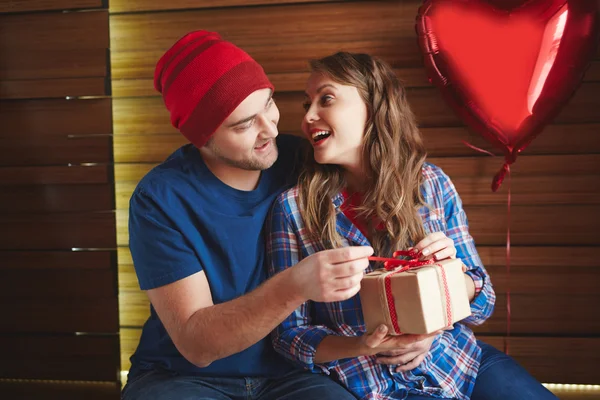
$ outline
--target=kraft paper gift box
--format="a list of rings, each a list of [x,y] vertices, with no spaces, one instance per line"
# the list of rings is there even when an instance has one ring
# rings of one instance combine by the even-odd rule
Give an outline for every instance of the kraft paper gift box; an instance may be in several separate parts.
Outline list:
[[[401,272],[405,267],[400,266],[392,270],[380,269],[367,274],[363,278],[361,285],[360,296],[365,323],[368,333],[372,333],[379,325],[384,324],[388,327],[388,333],[393,335],[406,334],[427,334],[446,328],[472,314],[470,307],[461,259],[450,259],[437,262],[433,264],[411,268]]]

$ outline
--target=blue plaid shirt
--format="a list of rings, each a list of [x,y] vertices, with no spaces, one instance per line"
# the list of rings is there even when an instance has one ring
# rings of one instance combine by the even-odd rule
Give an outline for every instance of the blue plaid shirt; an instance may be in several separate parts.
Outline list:
[[[345,301],[329,303],[309,302],[303,304],[274,331],[272,337],[275,350],[299,366],[317,373],[329,374],[343,384],[360,399],[404,399],[409,393],[439,397],[468,400],[473,389],[480,364],[481,351],[470,328],[466,324],[479,325],[492,315],[495,301],[495,295],[488,275],[481,262],[468,229],[467,217],[462,207],[462,203],[449,177],[439,168],[427,162],[422,169],[424,180],[421,189],[428,207],[422,207],[419,211],[427,234],[440,231],[454,240],[458,257],[463,261],[475,283],[476,297],[471,303],[472,315],[436,337],[429,353],[419,367],[407,372],[395,372],[396,365],[377,364],[375,356],[363,356],[319,364],[313,362],[317,347],[326,335],[359,336],[366,333],[359,295]],[[307,236],[299,209],[297,188],[293,188],[279,195],[274,205],[267,223],[269,266],[270,275],[275,274],[294,265],[304,258],[326,248],[322,242],[313,240]],[[332,200],[337,210],[337,231],[342,237],[345,246],[369,245],[369,241],[361,232],[339,209],[344,200],[341,192]]]

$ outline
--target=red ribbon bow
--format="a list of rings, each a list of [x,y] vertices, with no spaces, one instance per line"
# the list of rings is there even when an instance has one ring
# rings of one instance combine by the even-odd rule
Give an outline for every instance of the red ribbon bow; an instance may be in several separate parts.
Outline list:
[[[395,270],[398,266],[402,266],[402,268],[396,272],[402,272],[411,269],[422,267],[422,266],[434,264],[435,261],[433,259],[427,260],[420,260],[421,254],[420,252],[413,249],[405,251],[394,251],[392,258],[380,257],[372,256],[367,258],[372,261],[377,261],[384,262],[384,268],[388,271]],[[400,256],[410,257],[409,260],[395,258]]]

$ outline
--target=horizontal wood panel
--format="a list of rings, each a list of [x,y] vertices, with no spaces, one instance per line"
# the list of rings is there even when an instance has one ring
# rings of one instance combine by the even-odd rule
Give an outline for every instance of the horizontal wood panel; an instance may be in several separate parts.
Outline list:
[[[114,188],[112,184],[100,184],[96,185],[50,185],[14,186],[0,191],[0,213],[25,212],[66,212],[89,211],[105,211],[114,209]]]
[[[585,175],[596,171],[600,171],[600,155],[593,154],[577,155],[537,156],[523,156],[518,158],[511,168],[511,172],[514,177],[523,176]],[[427,160],[440,167],[453,179],[460,177],[492,177],[498,172],[502,165],[502,159],[498,157],[481,156],[483,157],[432,157]]]
[[[194,0],[181,0],[171,1],[167,3],[157,0],[111,0],[110,5],[110,13],[148,11],[161,10],[192,9],[196,8],[227,7],[258,5],[267,5],[291,3],[307,3],[326,2],[331,0],[204,0],[201,2]]]
[[[0,249],[9,249],[22,250],[37,249],[41,250],[48,249],[99,248],[106,249],[116,247],[115,239],[115,215],[111,212],[103,213],[41,214],[23,214],[17,215],[11,214],[3,215],[0,219]]]
[[[70,137],[66,136],[52,137],[34,137],[28,136],[20,137],[16,135],[10,138],[0,138],[0,166],[41,165],[61,165],[91,163],[110,163],[112,159],[112,137],[107,135],[103,136],[89,136]]]
[[[58,135],[62,136],[73,135],[108,134],[112,132],[111,99],[99,99],[71,100],[62,99],[32,100],[23,101],[19,100],[2,102],[0,109],[0,118],[3,128],[0,134],[0,138],[10,138],[23,140],[27,137],[34,137]]]
[[[600,314],[596,316],[598,312],[590,309],[588,305],[600,303],[600,280],[595,278],[600,265],[597,259],[595,247],[562,248],[558,247],[513,247],[511,261],[511,280],[508,284],[505,261],[505,247],[485,247],[481,246],[479,251],[491,277],[497,296],[496,309],[492,318],[476,330],[488,333],[506,333],[506,291],[510,290],[512,297],[511,329],[514,334],[594,335],[600,333]],[[149,301],[145,293],[140,291],[128,248],[119,248],[120,321],[122,325],[132,327],[141,327],[149,315]]]
[[[115,253],[107,251],[97,252],[29,252],[7,251],[0,252],[2,276],[5,278],[0,282],[0,310],[5,317],[0,324],[0,332],[116,332],[118,325],[117,281],[115,275]]]
[[[83,298],[75,296],[68,298],[58,298],[49,296],[45,298],[32,298],[16,297],[12,298],[0,297],[0,311],[4,317],[0,320],[0,333],[7,333],[63,333],[83,332],[92,333],[116,333],[119,328],[119,305],[117,295],[113,297]]]
[[[600,215],[597,211],[598,207],[594,205],[550,205],[548,206],[517,206],[511,207],[511,243],[515,245],[600,245]],[[506,206],[466,206],[465,210],[469,219],[470,231],[478,245],[501,245],[506,243],[507,222]]]
[[[581,384],[597,384],[600,380],[600,371],[594,367],[600,360],[600,338],[567,338],[545,337],[512,337],[508,339],[509,345],[509,354],[513,357],[526,369],[541,382]],[[490,337],[480,334],[478,338],[503,351],[504,345],[504,337]],[[569,366],[564,369],[560,366]]]
[[[24,335],[0,335],[0,353],[2,357],[0,364],[0,375],[4,378],[13,378],[71,380],[100,381],[114,381],[118,380],[119,354],[119,339],[117,335],[97,336],[82,335],[78,336],[50,336]]]
[[[156,96],[157,92],[154,88],[152,76],[147,78],[129,79],[112,79],[112,93],[113,97],[131,97]],[[310,74],[307,70],[306,72],[273,72],[268,75],[277,92],[303,92]],[[427,77],[423,67],[407,68],[395,69],[396,74],[405,87],[428,87],[432,86]],[[593,61],[584,77],[584,81],[588,82],[600,81],[600,61]]]
[[[113,98],[114,133],[118,135],[131,134],[155,134],[176,133],[177,131],[171,124],[169,114],[165,107],[161,97],[149,97],[145,98]],[[443,101],[436,88],[408,89],[408,95],[411,106],[419,122],[422,127],[438,127],[459,126],[463,125],[458,118]],[[573,99],[566,107],[557,118],[557,122],[566,123],[580,123],[597,122],[596,110],[600,107],[600,97],[596,95],[600,92],[600,83],[584,83]],[[275,97],[281,114],[279,130],[283,132],[298,132],[304,113],[302,106],[304,94],[295,92],[288,93],[276,93]]]
[[[117,289],[117,282],[114,275],[115,269],[110,258],[102,268],[52,268],[36,265],[29,268],[19,264],[12,268],[2,267],[3,280],[0,284],[0,297],[5,299],[2,303],[9,304],[14,298],[16,303],[30,299],[46,299],[53,301],[72,299],[102,299],[106,297],[116,297]],[[18,307],[18,304],[11,304],[10,307]],[[3,251],[0,255],[5,255]]]
[[[58,49],[52,50],[40,49],[32,50],[10,49],[10,57],[0,57],[0,80],[34,80],[43,79],[105,77],[108,75],[108,51],[104,48],[85,48],[83,49]],[[2,86],[10,88],[28,86],[29,84],[7,82]],[[46,86],[52,87],[53,93],[62,92],[62,89],[55,88],[51,85]],[[68,87],[72,87],[74,82],[68,82]],[[86,86],[91,85],[91,81],[86,81]],[[93,88],[97,88],[95,83]]]
[[[600,245],[600,215],[597,211],[598,207],[594,205],[550,205],[548,206],[513,206],[511,212],[511,244],[516,245]],[[466,206],[465,210],[469,219],[470,231],[478,245],[504,245],[506,240],[506,206]],[[117,210],[117,242],[120,247],[128,244],[128,210]]]
[[[521,155],[558,154],[577,154],[600,153],[600,135],[595,134],[600,128],[600,124],[565,124],[548,126]],[[114,140],[114,156],[115,162],[160,162],[164,160],[178,148],[189,142],[178,131],[167,134],[115,135]],[[480,136],[474,134],[464,127],[439,127],[421,129],[422,134],[430,157],[469,156],[482,155],[466,146],[463,140],[476,146],[500,154],[497,150]],[[299,136],[304,135],[297,129],[293,134]]]
[[[103,0],[58,0],[60,1],[52,0],[0,0],[0,13],[11,12],[39,11],[54,10],[86,9],[101,8],[103,7]]]
[[[24,251],[2,251],[0,255],[2,262],[0,265],[0,270],[8,269],[43,270],[47,269],[52,270],[85,270],[89,269],[102,270],[113,266],[116,251],[95,251],[91,252],[79,251],[51,251],[47,252],[39,251],[30,252]]]
[[[155,96],[159,93],[154,89],[153,83],[153,79],[120,79],[112,81],[112,89],[113,97],[130,97]],[[304,91],[309,76],[309,72],[289,72],[287,73],[272,73],[268,74],[269,79],[275,87],[277,92]],[[405,68],[403,69],[396,69],[397,76],[402,80],[405,87],[427,87],[432,86],[428,81],[423,68]]]
[[[524,294],[511,294],[510,333],[516,335],[596,336],[600,336],[600,309],[596,307],[590,307],[590,304],[600,304],[600,295],[562,295],[560,286],[553,291],[543,294],[528,295]],[[507,308],[506,295],[498,293],[494,312],[492,317],[482,325],[473,329],[480,333],[486,333],[501,334],[506,333],[507,321]]]
[[[527,337],[510,337],[509,342],[509,354],[520,363],[541,382],[564,383],[597,384],[600,380],[600,376],[597,369],[593,368],[600,359],[600,339],[596,338]],[[130,364],[128,358],[134,352],[139,340],[141,329],[125,329],[120,331],[122,355],[122,366],[125,371]],[[503,351],[505,340],[501,337],[489,336],[479,333],[477,338]],[[568,365],[569,369],[556,368],[561,365]]]
[[[292,5],[285,5],[269,7],[235,8],[161,13],[147,13],[131,15],[115,15],[110,18],[111,49],[115,52],[162,49],[166,50],[178,39],[188,32],[199,29],[220,32],[224,38],[243,48],[247,46],[272,46],[270,54],[276,54],[274,47],[299,43],[315,45],[326,38],[328,42],[351,42],[364,39],[366,31],[370,40],[393,40],[405,37],[414,37],[415,16],[420,2],[416,0],[399,2],[377,1],[339,3]],[[257,26],[266,26],[270,29],[257,29]],[[303,54],[305,60],[311,55]]]
[[[511,205],[581,204],[600,204],[600,174],[596,175],[571,176],[515,176],[511,182]],[[484,177],[457,177],[453,182],[462,200],[464,205],[505,205],[507,201],[508,184],[504,184],[496,193],[491,191],[492,176]],[[129,200],[138,182],[131,182],[119,182],[115,183],[117,209],[125,209],[129,207]]]
[[[21,380],[0,380],[0,393],[4,398],[13,399],[42,400],[116,400],[120,398],[120,394],[121,386],[119,382],[93,382],[87,381],[83,382],[69,381],[43,381]]]
[[[94,165],[92,166],[58,166],[36,167],[0,167],[0,186],[39,185],[68,184],[100,184],[112,182],[112,166],[102,165]]]
[[[70,96],[101,96],[110,95],[106,79],[101,77],[95,78],[77,78],[55,79],[40,79],[22,80],[0,81],[0,99],[24,99],[47,98],[62,98]]]
[[[0,15],[0,52],[5,57],[9,57],[13,51],[59,50],[88,49],[107,49],[110,45],[108,27],[109,29],[108,13],[105,9],[99,11],[64,13],[57,12],[51,13],[9,14]]]
[[[419,51],[417,40],[414,36],[392,39],[381,37],[367,37],[363,36],[353,41],[324,41],[322,37],[317,40],[289,45],[283,41],[267,46],[250,43],[243,47],[265,70],[269,74],[304,72],[309,70],[308,60],[327,56],[338,51],[359,52],[368,53],[383,59],[393,67],[398,68],[422,67],[422,56]],[[175,37],[172,43],[164,44],[164,48],[143,50],[137,49],[125,49],[121,52],[112,47],[111,56],[111,74],[114,79],[127,79],[152,78],[157,61],[176,39]],[[111,22],[118,17],[112,16]],[[229,27],[228,32],[234,27]],[[233,42],[240,46],[239,42]],[[283,89],[277,87],[278,91]],[[277,53],[277,57],[272,56]]]

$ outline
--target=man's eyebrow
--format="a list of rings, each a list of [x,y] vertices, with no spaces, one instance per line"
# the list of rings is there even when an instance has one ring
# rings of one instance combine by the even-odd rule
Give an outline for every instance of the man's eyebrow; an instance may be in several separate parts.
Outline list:
[[[335,89],[337,88],[331,84],[324,84],[318,88],[316,92],[317,94],[321,92],[324,89],[328,87]],[[308,93],[305,92],[305,97],[310,97]]]
[[[243,124],[252,120],[255,118],[256,118],[257,114],[254,114],[250,116],[237,121],[227,126],[228,127],[230,128],[233,127]],[[267,100],[267,101],[265,104],[265,109],[267,106],[271,101],[273,97],[272,93]]]

